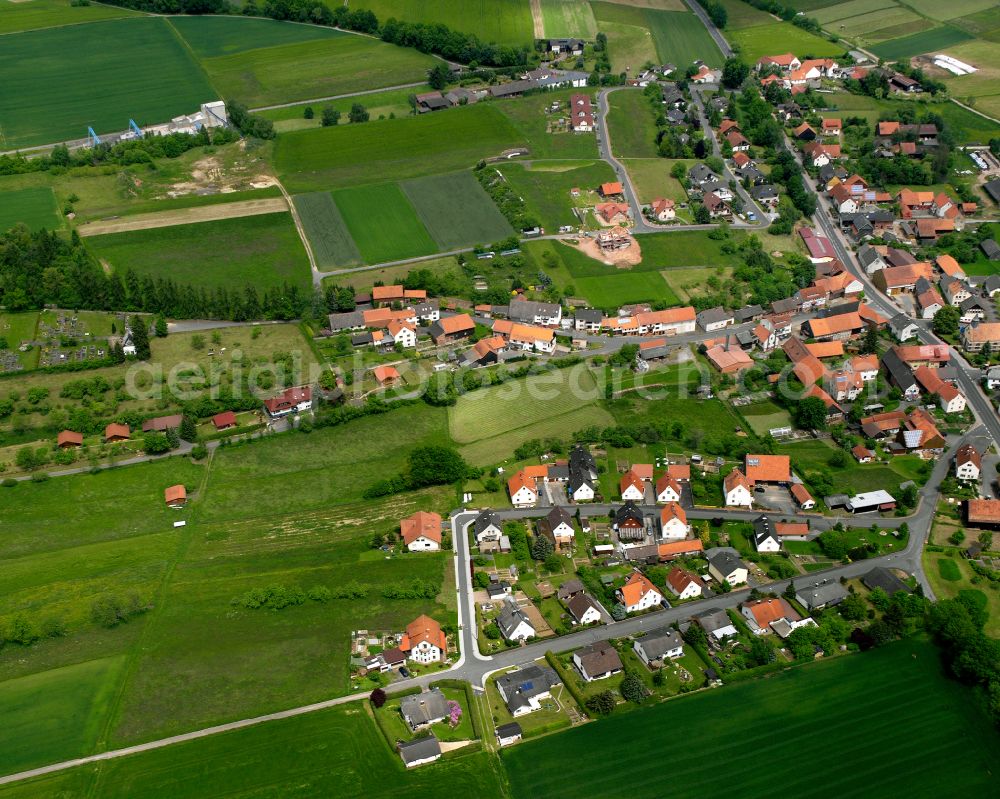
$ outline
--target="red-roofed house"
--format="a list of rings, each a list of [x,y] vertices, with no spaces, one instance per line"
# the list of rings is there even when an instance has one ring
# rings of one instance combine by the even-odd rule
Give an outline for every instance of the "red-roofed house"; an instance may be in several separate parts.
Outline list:
[[[693,599],[701,596],[706,586],[698,576],[678,567],[674,567],[668,573],[666,580],[667,588],[680,600]]]
[[[438,622],[426,615],[421,615],[407,626],[399,647],[403,651],[407,653],[407,657],[423,664],[443,662],[447,654],[447,638]]]
[[[662,594],[651,581],[640,572],[633,572],[624,585],[616,593],[619,600],[625,608],[627,614],[659,607],[662,603],[664,598]]]
[[[442,518],[438,513],[419,511],[401,520],[400,524],[401,538],[409,551],[440,551],[442,539],[442,532],[441,528]]]
[[[794,499],[800,508],[804,510],[809,510],[815,508],[815,501],[804,485],[796,483],[792,485],[790,491]]]
[[[263,404],[268,415],[272,418],[279,418],[294,413],[310,410],[312,407],[311,386],[306,386],[289,388],[276,397],[264,400]]]
[[[536,479],[528,474],[525,469],[521,469],[508,480],[507,485],[512,504],[518,508],[534,507],[538,501],[538,491]]]
[[[759,483],[780,484],[788,484],[791,480],[790,456],[784,455],[774,455],[746,454],[745,459],[745,475],[753,486]]]
[[[83,442],[83,434],[74,431],[64,430],[57,435],[57,446],[61,449],[68,449],[82,446]]]
[[[212,416],[212,422],[216,430],[223,430],[232,428],[237,425],[237,419],[235,413],[232,411],[226,411]]]
[[[733,470],[724,478],[724,490],[726,507],[745,507],[749,508],[753,506],[752,484],[738,468]]]
[[[628,500],[641,501],[644,496],[644,490],[645,486],[641,477],[632,470],[628,470],[620,479],[620,492],[622,500]]]
[[[679,502],[681,498],[682,489],[679,482],[667,473],[662,476],[657,480],[655,488],[656,494],[656,501],[659,503],[674,502]]]

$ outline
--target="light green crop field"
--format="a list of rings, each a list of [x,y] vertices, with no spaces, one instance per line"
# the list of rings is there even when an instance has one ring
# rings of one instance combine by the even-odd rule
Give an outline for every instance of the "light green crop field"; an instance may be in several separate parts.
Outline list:
[[[741,49],[740,56],[745,62],[753,64],[763,56],[793,51],[801,58],[808,57],[821,57],[842,55],[844,48],[844,44],[836,44],[788,23],[776,22],[769,25],[764,25],[727,32],[727,38],[733,45],[739,45]]]
[[[351,7],[372,10],[376,15],[380,23],[392,17],[403,21],[432,24],[438,22],[458,32],[476,34],[482,41],[514,46],[532,45],[534,37],[529,0],[355,0]]]
[[[576,0],[541,0],[544,29],[546,37],[565,38],[581,38],[587,40],[593,40],[597,32],[597,24],[592,10],[589,3]]]
[[[581,220],[572,212],[575,205],[588,205],[599,201],[599,196],[594,192],[601,183],[615,180],[614,173],[610,165],[603,161],[555,161],[547,162],[533,161],[530,166],[514,163],[497,165],[513,189],[523,198],[530,209],[535,213],[546,230],[553,231],[564,225],[578,226]],[[578,187],[581,191],[581,198],[573,198],[570,191]]]
[[[62,219],[58,212],[54,194],[49,186],[41,186],[9,191],[0,191],[0,231],[6,231],[20,223],[26,224],[30,230],[44,229],[53,230],[63,227]]]
[[[335,191],[333,197],[346,226],[365,262],[373,264],[433,253],[436,249],[435,243],[421,222],[412,205],[396,183],[383,184]]]
[[[986,142],[1000,133],[1000,126],[981,116],[950,102],[927,102],[908,100],[877,99],[859,95],[841,94],[830,95],[829,104],[843,111],[850,111],[853,115],[863,116],[874,122],[883,112],[896,113],[900,109],[913,107],[918,113],[929,112],[939,114],[959,142]]]
[[[276,797],[286,795],[290,785],[301,799],[336,796],[345,799],[387,799],[409,794],[432,796],[438,794],[442,785],[466,797],[506,797],[504,771],[494,754],[482,752],[444,759],[434,764],[406,771],[361,704],[351,704],[109,762],[99,768],[85,767],[62,774],[0,788],[0,797],[7,799],[57,795],[65,799],[99,796],[109,799],[202,799],[206,797]]]
[[[172,279],[179,283],[210,287],[222,286],[228,288],[253,285],[260,289],[279,286],[286,283],[304,288],[311,284],[307,255],[289,213],[281,212],[254,216],[88,237],[87,243],[94,253],[122,275],[131,267],[139,274]]]
[[[1000,737],[976,707],[968,690],[944,676],[936,650],[927,643],[912,639],[861,655],[827,660],[768,678],[692,695],[521,744],[501,752],[515,799],[544,796],[550,799],[614,796],[624,773],[628,774],[628,792],[635,796],[659,796],[668,784],[671,798],[728,796],[734,783],[751,796],[766,794],[778,780],[795,797],[925,795],[994,795],[1000,788],[1000,780],[991,765],[1000,754]],[[797,755],[760,769],[759,752],[746,751],[747,734],[778,727],[795,743]],[[669,745],[672,756],[669,770],[640,747],[621,749],[617,758],[621,771],[589,755],[633,734],[655,750]],[[710,750],[726,768],[726,780],[706,767],[702,754]],[[705,724],[703,720],[725,717],[726,724]],[[895,735],[890,731],[905,728],[907,735]]]
[[[683,163],[688,170],[697,162],[692,159],[678,159],[646,158],[626,160],[625,165],[641,203],[650,203],[653,199],[661,197],[675,200],[675,202],[687,202],[687,194],[680,182],[669,173],[676,163]]]
[[[456,405],[448,408],[448,420],[451,437],[459,443],[471,443],[565,414],[594,403],[600,398],[601,393],[588,367],[582,363],[575,366],[545,374],[516,380],[460,396]]]
[[[30,2],[11,2],[7,1],[0,3],[0,34],[10,33],[66,25],[98,21],[136,15],[136,12],[127,9],[111,6],[94,4],[87,6],[72,6],[69,0],[30,0]]]
[[[869,13],[842,19],[825,26],[834,33],[857,38],[862,41],[881,39],[886,40],[892,32],[901,37],[904,31],[912,33],[924,29],[926,20],[907,9],[895,6]]]
[[[525,141],[498,109],[498,103],[475,105],[435,114],[356,125],[339,126],[288,133],[278,138],[275,148],[275,164],[287,188],[294,193],[377,182],[386,178],[404,179],[469,168],[482,158],[494,155]]]
[[[316,40],[341,39],[352,35],[329,27],[293,23],[268,19],[233,16],[190,16],[181,15],[169,17],[170,23],[192,49],[196,57],[202,59],[230,55],[260,48],[275,47],[288,44],[299,44]]]
[[[96,741],[123,664],[123,657],[113,657],[94,660],[41,672],[17,679],[0,682],[0,705],[3,709],[5,722],[0,731],[0,772],[7,774],[42,763],[58,762],[69,754],[90,750]]]
[[[294,196],[293,200],[319,268],[344,267],[362,264],[361,255],[330,192],[322,191]]]
[[[655,116],[648,97],[641,90],[620,90],[609,94],[609,112],[607,120],[608,134],[614,155],[619,158],[655,158],[657,154]]]
[[[341,94],[423,81],[429,69],[440,60],[410,48],[399,47],[358,35],[343,35],[334,37],[248,50],[232,54],[203,59],[202,64],[221,95],[238,99],[253,107]]]
[[[126,129],[130,118],[142,125],[169,120],[173,116],[196,111],[201,103],[219,98],[202,71],[170,28],[166,19],[139,17],[28,32],[4,37],[4,58],[0,60],[0,84],[8,88],[0,95],[1,145],[12,148],[86,137],[88,125],[99,133]],[[96,96],[94,86],[102,87]]]
[[[810,15],[825,26],[834,21],[868,14],[878,11],[890,10],[897,7],[894,2],[887,3],[882,0],[849,0],[849,2],[842,2],[814,11]]]
[[[512,235],[514,231],[472,173],[468,170],[446,175],[432,176],[403,182],[399,185],[440,250],[448,250],[480,244],[487,244]]]
[[[647,9],[646,16],[649,29],[652,33],[660,61],[673,63],[681,68],[699,59],[710,66],[721,67],[724,59],[714,40],[698,17],[689,12],[663,11]]]
[[[946,25],[922,32],[884,42],[872,47],[871,51],[880,58],[886,60],[895,60],[946,48],[972,38],[971,34],[961,29]]]
[[[919,13],[934,19],[943,20],[949,20],[974,14],[991,9],[995,12],[996,4],[994,0],[957,0],[945,4],[932,0],[906,0],[906,4]],[[996,27],[1000,27],[1000,21],[998,21]]]

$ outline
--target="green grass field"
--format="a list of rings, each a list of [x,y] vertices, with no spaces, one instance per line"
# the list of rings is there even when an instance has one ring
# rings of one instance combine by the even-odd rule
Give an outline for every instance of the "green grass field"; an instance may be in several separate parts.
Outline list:
[[[613,72],[619,73],[628,70],[637,72],[648,62],[655,63],[658,59],[655,41],[643,14],[643,9],[607,2],[592,2],[591,5],[599,30],[607,35]]]
[[[576,0],[541,0],[545,36],[550,37],[573,37],[593,40],[597,32],[597,24],[592,10],[589,3]]]
[[[780,427],[792,426],[791,417],[788,411],[768,400],[767,400],[740,407],[739,411],[745,417],[756,434],[760,436],[766,436],[770,430]]]
[[[849,458],[846,466],[834,467],[829,462],[835,448],[825,440],[807,440],[777,445],[776,452],[790,456],[793,470],[801,476],[808,472],[818,472],[829,475],[833,479],[835,491],[839,493],[852,493],[882,489],[891,492],[898,492],[900,483],[918,477],[913,459],[906,456],[899,456],[890,460],[889,465],[877,464],[859,465]]]
[[[616,271],[605,276],[577,278],[575,282],[577,293],[582,295],[594,306],[614,312],[621,306],[628,303],[641,302],[665,301],[668,305],[679,305],[680,301],[669,285],[658,272],[642,272],[634,273]]]
[[[678,203],[687,201],[687,194],[683,185],[669,173],[676,163],[683,163],[688,170],[697,162],[693,159],[688,160],[682,159],[647,158],[626,160],[624,164],[641,202],[648,203],[659,197],[672,199]]]
[[[533,161],[529,166],[516,163],[497,165],[510,185],[525,201],[528,206],[538,217],[543,227],[553,232],[563,225],[580,225],[580,220],[573,212],[574,204],[584,205],[600,200],[596,194],[587,194],[602,183],[615,180],[612,168],[605,161],[559,161],[545,162]],[[572,188],[579,188],[582,194],[580,198],[573,198],[570,193]]]
[[[409,116],[413,113],[408,98],[412,95],[430,91],[431,87],[427,85],[410,87],[402,89],[393,89],[367,94],[362,97],[347,97],[336,100],[318,103],[310,101],[296,105],[282,107],[260,112],[264,116],[274,121],[276,130],[280,133],[311,128],[321,128],[321,111],[328,106],[341,112],[340,124],[344,125],[349,124],[348,114],[353,103],[361,102],[368,111],[372,120],[378,120],[379,116],[386,117],[393,115],[397,117]],[[314,118],[310,120],[304,119],[304,110],[308,105],[314,109]]]
[[[514,231],[471,172],[467,171],[415,179],[401,183],[400,187],[440,250],[448,250],[480,244],[487,244],[512,235]]]
[[[503,797],[506,793],[502,768],[494,755],[480,752],[443,760],[429,766],[407,770],[359,703],[275,722],[110,762],[98,770],[92,767],[1,788],[2,799],[58,795],[64,799],[83,799],[87,796],[127,799],[141,796],[147,799],[200,799],[207,797],[287,796],[290,785],[298,798],[340,796],[346,799],[388,799],[413,792],[422,795],[435,795],[442,785],[467,797]]]
[[[322,269],[359,265],[363,262],[361,255],[330,192],[322,191],[294,196],[293,200],[311,247],[318,266]]]
[[[175,115],[196,111],[201,103],[218,98],[218,93],[163,18],[133,18],[22,33],[4,38],[4,57],[0,62],[0,84],[9,88],[0,96],[0,116],[5,149],[86,137],[88,124],[100,133],[126,129],[130,117],[142,125],[168,120]],[[94,86],[102,87],[96,98]]]
[[[9,191],[0,191],[0,231],[6,231],[21,222],[34,231],[43,228],[54,230],[62,227],[62,220],[57,208],[54,193],[50,187],[35,187]]]
[[[263,215],[89,237],[86,242],[95,255],[123,275],[131,267],[141,276],[170,277],[179,283],[205,287],[253,285],[260,289],[281,285],[286,282],[304,288],[310,285],[309,264],[304,248],[289,213],[282,212]]]
[[[432,253],[438,248],[421,222],[411,204],[398,185],[393,182],[379,185],[337,190],[333,194],[333,198],[358,249],[366,263],[379,263]]]
[[[689,12],[663,11],[648,9],[646,13],[648,27],[652,34],[660,61],[674,63],[681,68],[699,59],[714,67],[721,67],[724,59],[716,44],[699,18]]]
[[[30,0],[30,2],[3,2],[0,6],[0,34],[17,32],[131,16],[135,13],[127,9],[104,5],[72,6],[69,0]]]
[[[594,403],[602,395],[587,365],[581,364],[547,374],[529,377],[473,392],[460,396],[457,404],[448,409],[448,423],[450,435],[456,442],[467,444],[500,435],[545,419],[554,418]]]
[[[70,753],[89,751],[95,743],[123,663],[122,657],[112,657],[63,667],[0,683],[0,705],[4,710],[5,723],[0,731],[0,773],[7,774],[42,763],[58,762]]]
[[[392,17],[404,21],[426,23],[441,23],[456,31],[475,34],[484,41],[516,46],[532,44],[533,38],[532,19],[528,0],[356,0],[352,7],[373,10],[381,23]]]
[[[795,797],[923,795],[928,797],[937,793],[987,795],[1000,789],[1000,781],[990,765],[1000,753],[1000,737],[976,708],[969,690],[944,677],[936,650],[924,641],[909,640],[866,654],[825,661],[775,676],[682,698],[514,747],[501,753],[515,797],[597,797],[614,795],[627,773],[629,796],[660,796],[667,784],[671,798],[729,796],[735,783],[749,796],[762,795],[779,783]],[[781,748],[794,742],[795,757],[772,761],[768,768],[760,768],[760,752],[747,750],[747,735],[774,727],[782,730]],[[587,754],[603,750],[625,736],[637,736],[656,751],[668,746],[672,754],[669,770],[643,746],[618,750],[616,769]],[[726,768],[726,780],[705,766],[703,755],[709,751]],[[725,718],[725,725],[703,723],[710,718]],[[906,735],[891,735],[890,729],[906,728]],[[560,765],[572,761],[572,770]]]
[[[287,188],[295,193],[383,181],[388,176],[398,180],[469,168],[482,158],[496,154],[525,141],[498,110],[499,104],[481,104],[437,114],[356,125],[341,126],[293,132],[279,137],[275,147],[275,164]]]
[[[322,40],[352,38],[350,34],[328,27],[298,24],[268,19],[233,16],[179,16],[170,17],[170,23],[191,48],[197,58],[203,59],[229,55],[257,49]]]
[[[990,8],[995,12],[996,6],[994,0],[956,0],[943,6],[933,0],[907,0],[906,4],[919,13],[938,20],[949,20],[983,12]],[[1000,20],[994,25],[1000,28]]]
[[[422,81],[427,72],[439,60],[410,48],[399,47],[357,35],[344,35],[243,51],[234,54],[203,59],[202,64],[222,96],[238,98],[252,106],[296,101]]]
[[[612,93],[609,98],[609,112],[607,120],[608,134],[614,155],[619,158],[657,158],[655,116],[649,100],[641,90],[621,90]]]
[[[886,60],[895,60],[942,49],[973,38],[970,34],[958,28],[947,26],[942,26],[933,29],[884,42],[871,48],[872,52],[880,58]]]
[[[730,31],[726,35],[731,44],[740,48],[740,57],[747,63],[753,64],[763,56],[793,51],[801,58],[835,56],[841,55],[844,50],[844,44],[836,44],[808,32],[789,23],[775,23]]]
[[[492,107],[504,116],[516,132],[512,144],[528,145],[531,159],[593,159],[598,157],[596,138],[593,134],[559,133],[549,133],[546,129],[552,117],[545,111],[553,102],[568,103],[571,94],[579,93],[579,89],[547,91],[515,100],[495,103]],[[563,107],[558,115],[565,116],[567,106]]]
[[[726,30],[730,31],[734,29],[750,27],[769,24],[775,21],[771,15],[752,6],[742,0],[721,0],[727,12],[727,19]],[[838,0],[830,0],[835,3]],[[791,6],[792,2],[787,4]]]

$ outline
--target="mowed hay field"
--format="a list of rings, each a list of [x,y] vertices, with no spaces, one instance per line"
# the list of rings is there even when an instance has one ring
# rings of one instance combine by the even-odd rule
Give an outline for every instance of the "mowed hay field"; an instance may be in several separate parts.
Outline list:
[[[982,796],[998,794],[1000,781],[994,765],[1000,755],[1000,737],[976,707],[970,690],[944,677],[936,649],[921,640],[907,640],[861,655],[827,660],[770,677],[685,697],[522,744],[501,753],[515,799],[544,796],[549,799],[617,796],[627,773],[627,795],[639,797],[670,796],[679,799],[730,796],[734,784],[747,796],[767,795],[777,783],[791,797]],[[794,740],[795,757],[772,759],[767,769],[761,767],[762,749],[746,745],[769,730],[782,730],[768,746],[783,748]],[[615,770],[594,756],[626,735],[646,744],[619,751]],[[709,752],[713,763],[724,764],[726,779],[705,764]],[[670,751],[669,760],[649,756],[650,751]]]
[[[372,183],[390,176],[396,179],[406,179],[469,168],[482,158],[497,155],[504,150],[524,143],[524,139],[498,109],[489,104],[479,104],[442,113],[355,125],[338,126],[287,133],[278,138],[275,147],[275,166],[290,192],[303,192]]]
[[[613,153],[617,158],[657,158],[656,131],[654,112],[647,96],[641,90],[628,90],[624,89],[610,93],[609,99],[608,129],[607,134],[610,140]]]
[[[940,27],[887,41],[871,47],[871,51],[881,59],[890,60],[895,60],[933,51],[939,51],[950,46],[972,39],[972,35],[965,31],[955,27],[945,25]]]
[[[577,291],[595,307],[604,309],[611,313],[616,313],[618,308],[629,303],[661,300],[670,305],[680,304],[680,300],[659,272],[651,271],[631,273],[626,270],[599,277],[586,277],[574,279]]]
[[[29,32],[4,37],[0,73],[0,121],[3,147],[14,148],[86,137],[88,125],[101,132],[126,130],[130,117],[142,125],[169,120],[173,116],[196,111],[201,103],[219,98],[202,71],[163,18],[139,17]]]
[[[440,23],[458,32],[476,34],[482,41],[513,46],[530,46],[534,40],[532,19],[529,0],[354,0],[351,9],[369,9],[375,13],[380,23],[392,17],[404,21],[431,24]]]
[[[362,257],[330,192],[323,191],[294,196],[293,200],[317,263],[320,269],[361,265]]]
[[[432,176],[403,182],[399,185],[440,250],[444,250],[489,243],[512,235],[514,231],[470,170],[446,175]]]
[[[418,218],[414,209],[396,183],[338,190],[333,193],[333,198],[358,249],[366,263],[378,263],[434,253],[436,249],[435,243]]]
[[[541,0],[543,18],[544,32],[547,37],[566,38],[572,37],[593,40],[597,32],[597,23],[589,3],[578,0]]]
[[[613,423],[610,414],[600,406],[602,393],[587,365],[579,364],[568,368],[516,380],[460,396],[456,405],[448,408],[448,424],[450,435],[457,443],[466,444],[460,451],[469,461],[479,465],[500,461],[513,449],[528,439],[551,436],[567,438],[589,424],[603,426]]]
[[[666,11],[638,4],[634,5],[604,2],[594,2],[592,6],[600,30],[605,30],[605,23],[631,28],[637,44],[642,40],[641,32],[649,39],[660,63],[672,62],[682,69],[696,59],[700,59],[712,66],[721,66],[723,59],[721,53],[704,26],[694,14],[687,11]],[[619,63],[609,35],[609,52],[616,70]],[[635,71],[641,68],[643,61],[626,63]]]
[[[289,212],[262,215],[88,237],[87,244],[97,257],[122,275],[131,267],[141,276],[172,279],[178,283],[197,286],[235,288],[253,284],[259,290],[289,284],[305,289],[311,283],[307,256]]]
[[[54,193],[50,187],[45,186],[6,191],[0,191],[0,232],[8,230],[21,222],[33,230],[44,228],[51,230],[62,228],[62,220],[58,212]]]
[[[842,55],[845,45],[834,43],[808,32],[789,23],[776,23],[735,30],[727,33],[727,38],[731,43],[740,47],[740,56],[744,62],[753,64],[762,57],[766,55],[793,51],[801,57],[822,57]]]
[[[501,767],[495,755],[484,751],[441,760],[434,764],[406,770],[360,702],[240,730],[108,762],[100,767],[84,767],[27,782],[0,787],[0,798],[15,799],[44,796],[77,799],[95,795],[111,799],[187,799],[288,796],[289,786],[294,786],[294,795],[301,798],[388,799],[405,795],[439,796],[443,784],[460,796],[495,798],[507,796]]]

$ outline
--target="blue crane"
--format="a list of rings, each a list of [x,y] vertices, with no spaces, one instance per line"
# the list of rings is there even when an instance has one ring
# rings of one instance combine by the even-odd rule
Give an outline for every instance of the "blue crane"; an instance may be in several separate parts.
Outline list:
[[[100,145],[102,143],[101,140],[91,126],[88,126],[88,134],[91,145],[95,147]]]
[[[129,127],[135,134],[139,138],[143,138],[144,134],[142,130],[133,119],[129,119]]]

